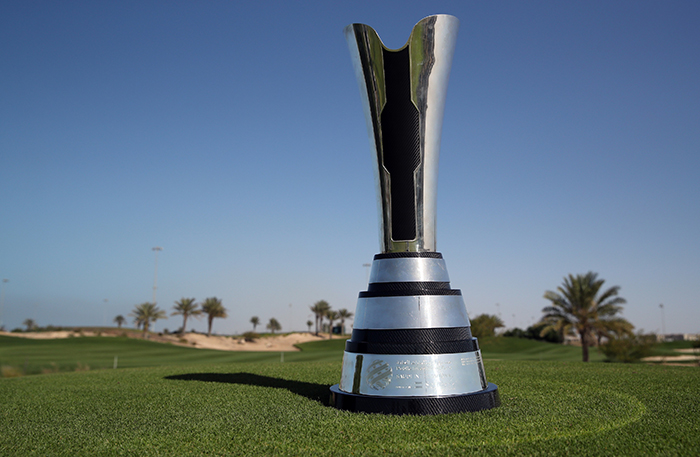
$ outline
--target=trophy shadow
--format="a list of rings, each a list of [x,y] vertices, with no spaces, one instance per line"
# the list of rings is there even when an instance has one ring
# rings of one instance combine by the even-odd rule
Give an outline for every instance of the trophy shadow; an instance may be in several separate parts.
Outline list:
[[[191,381],[210,382],[268,387],[281,389],[285,389],[295,394],[317,402],[325,406],[329,406],[330,389],[330,385],[290,380],[242,372],[240,373],[193,373],[167,376],[163,379],[182,381]]]

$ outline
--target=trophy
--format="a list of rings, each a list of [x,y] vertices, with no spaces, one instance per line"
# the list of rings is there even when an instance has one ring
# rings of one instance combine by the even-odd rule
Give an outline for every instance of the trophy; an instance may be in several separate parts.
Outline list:
[[[446,91],[459,22],[454,16],[436,15],[425,18],[416,24],[406,44],[396,51],[386,48],[376,32],[365,24],[351,24],[344,29],[361,94],[370,138],[379,204],[381,253],[374,256],[367,290],[359,293],[352,335],[345,346],[340,383],[331,387],[331,404],[338,409],[361,412],[393,414],[440,414],[488,409],[500,405],[497,385],[487,383],[477,339],[472,337],[469,320],[460,290],[452,289],[442,254],[436,251],[436,200],[439,148]]]

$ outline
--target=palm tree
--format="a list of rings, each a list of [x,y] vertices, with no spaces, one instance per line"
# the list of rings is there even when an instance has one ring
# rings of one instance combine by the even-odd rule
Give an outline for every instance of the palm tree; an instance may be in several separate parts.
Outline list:
[[[281,325],[275,318],[271,318],[268,323],[266,327],[274,334],[275,330],[281,330]]]
[[[253,331],[254,333],[258,324],[259,326],[260,321],[258,316],[253,316],[250,320],[250,322],[253,326]]]
[[[330,305],[324,300],[320,300],[310,307],[311,311],[315,314],[315,323],[316,325],[315,330],[315,334],[318,335],[319,327],[319,321],[323,322],[322,321],[324,314],[330,309]]]
[[[23,326],[24,324],[27,328],[27,332],[31,331],[36,325],[35,321],[32,319],[28,318],[23,321]]]
[[[167,315],[165,311],[161,310],[154,303],[146,302],[134,307],[134,309],[130,315],[135,317],[135,321],[138,327],[143,326],[143,337],[146,338],[151,322],[154,322],[159,319],[166,319]]]
[[[313,322],[309,320],[308,320],[306,324],[308,328],[308,332],[311,333],[311,327],[313,326]]]
[[[113,322],[117,323],[119,329],[120,329],[122,325],[126,322],[126,320],[123,315],[119,315],[114,318]]]
[[[180,333],[183,334],[186,332],[186,325],[188,317],[191,316],[198,318],[202,314],[202,310],[198,308],[199,304],[195,303],[195,298],[183,298],[175,302],[175,306],[173,307],[175,310],[171,315],[183,315],[183,325]]]
[[[211,297],[206,299],[202,305],[202,311],[208,315],[208,336],[211,336],[211,333],[213,321],[214,318],[227,318],[227,312],[226,308],[222,306],[222,301],[215,297]]]
[[[338,311],[338,316],[340,320],[341,329],[341,333],[345,334],[345,326],[344,328],[345,319],[349,319],[353,317],[354,314],[350,312],[347,309],[343,308],[339,310]]]
[[[589,348],[593,332],[598,329],[602,329],[611,322],[615,321],[615,315],[622,310],[621,304],[627,303],[625,299],[617,296],[620,288],[619,286],[614,286],[606,290],[598,296],[605,280],[599,280],[596,273],[588,272],[587,274],[574,276],[570,274],[564,281],[563,285],[557,288],[558,292],[546,291],[544,298],[552,302],[551,306],[543,308],[544,315],[543,320],[547,325],[541,331],[542,336],[552,329],[560,332],[573,328],[579,336],[582,348],[582,357],[584,362],[589,361]]]
[[[329,309],[326,313],[325,316],[329,321],[329,339],[332,338],[333,322],[333,321],[338,319],[339,315],[338,311],[333,310]]]

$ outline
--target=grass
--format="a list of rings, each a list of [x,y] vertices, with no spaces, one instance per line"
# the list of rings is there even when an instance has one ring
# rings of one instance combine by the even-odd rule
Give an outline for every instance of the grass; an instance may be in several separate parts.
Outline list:
[[[693,341],[675,341],[673,342],[666,342],[658,344],[654,346],[652,355],[657,356],[671,356],[683,354],[675,350],[678,349],[688,349],[693,348]],[[697,348],[697,352],[700,353],[700,348]]]
[[[640,455],[645,454],[700,455],[700,388],[697,368],[595,363],[581,364],[581,348],[510,338],[481,339],[488,380],[498,384],[503,406],[490,411],[431,417],[384,416],[347,413],[328,406],[328,388],[339,381],[344,340],[339,339],[300,344],[301,352],[286,353],[281,364],[279,352],[231,352],[196,349],[121,337],[82,337],[59,340],[34,340],[0,336],[0,364],[33,373],[91,367],[88,371],[0,379],[0,455],[509,455]],[[689,346],[681,342],[657,345],[656,352],[673,354],[673,349]],[[114,354],[119,356],[119,370],[112,369]],[[591,351],[593,360],[603,359],[595,349]]]
[[[78,371],[113,368],[115,356],[118,368],[207,364],[218,363],[275,362],[280,360],[280,352],[232,352],[191,348],[126,337],[79,337],[50,340],[36,340],[23,338],[0,336],[0,376],[23,375],[57,372]],[[485,359],[512,360],[552,360],[576,362],[581,360],[581,348],[514,338],[487,338],[479,341]],[[323,361],[340,361],[345,343],[344,339],[334,339],[296,345],[303,351],[285,353],[284,362]],[[600,361],[603,357],[595,350],[591,350],[591,361]]]
[[[549,361],[486,360],[486,372],[490,381],[499,384],[502,406],[488,411],[427,417],[366,415],[339,411],[327,405],[328,387],[339,380],[341,362],[261,363],[219,363],[52,374],[0,380],[0,455],[442,455],[642,455],[647,454],[700,455],[700,439],[697,371],[692,368]]]
[[[192,364],[259,362],[274,362],[280,360],[280,352],[233,352],[190,348],[125,337],[82,337],[48,340],[35,340],[24,338],[0,336],[0,366],[6,367],[4,371],[16,374],[36,374],[40,373],[113,368],[114,359],[116,355],[118,367],[122,368]],[[324,349],[285,353],[284,358],[285,362],[313,361],[340,361],[342,357],[342,348],[338,351],[329,351]],[[332,340],[330,342],[344,344],[344,340]],[[323,349],[325,341],[319,343]]]
[[[479,339],[479,344],[485,359],[514,360],[533,360],[542,361],[551,360],[577,362],[582,360],[582,347],[557,344],[519,338],[497,337]],[[596,348],[589,348],[589,357],[591,362],[603,361],[604,356],[598,352]]]

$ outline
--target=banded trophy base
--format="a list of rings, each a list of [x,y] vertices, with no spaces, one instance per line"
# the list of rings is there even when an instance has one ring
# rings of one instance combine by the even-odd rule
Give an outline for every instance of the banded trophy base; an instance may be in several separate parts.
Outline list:
[[[482,391],[459,395],[439,396],[396,396],[392,397],[355,394],[341,391],[338,384],[331,386],[331,405],[338,409],[356,412],[375,413],[401,415],[432,415],[465,412],[474,412],[493,408],[501,405],[497,386],[489,382],[487,388]]]

